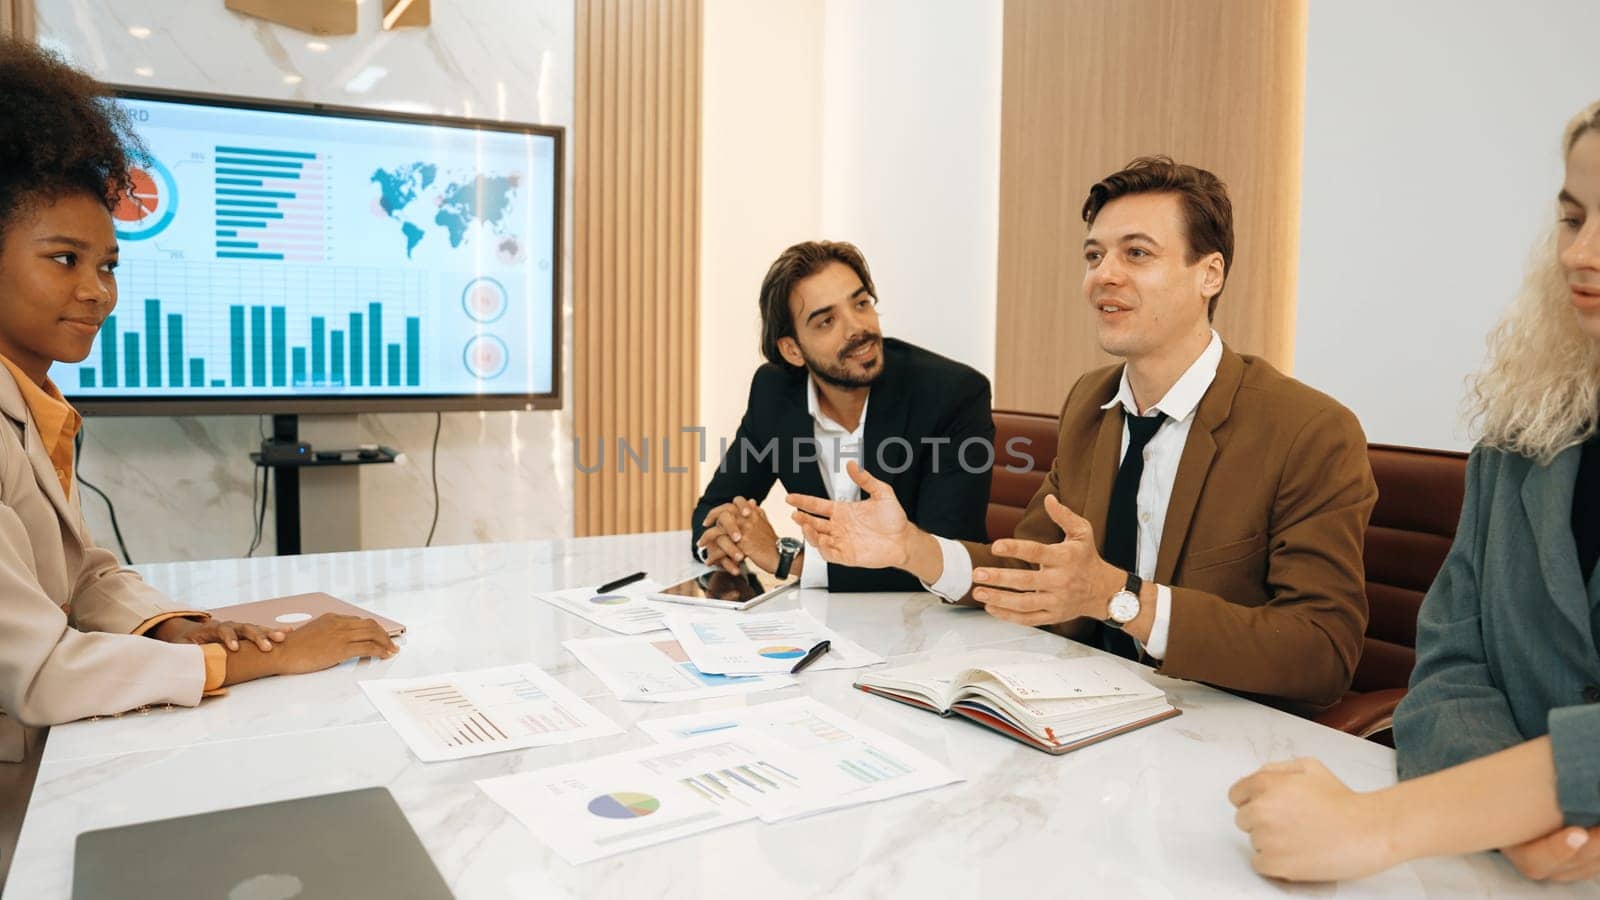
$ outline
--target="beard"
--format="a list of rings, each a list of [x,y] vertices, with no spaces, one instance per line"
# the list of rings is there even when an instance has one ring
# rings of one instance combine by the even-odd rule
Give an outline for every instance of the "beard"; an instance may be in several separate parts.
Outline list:
[[[835,361],[828,363],[814,358],[801,347],[801,354],[808,370],[824,383],[842,389],[856,389],[870,387],[883,373],[883,357],[881,351],[881,335],[874,333],[865,333],[841,349]],[[846,359],[848,355],[875,341],[880,347],[879,357],[868,367],[864,366],[865,374],[858,375],[851,372]]]

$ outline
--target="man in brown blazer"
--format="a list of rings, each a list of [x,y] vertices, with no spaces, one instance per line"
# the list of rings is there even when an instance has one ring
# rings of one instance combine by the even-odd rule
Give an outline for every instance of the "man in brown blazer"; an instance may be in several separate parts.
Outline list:
[[[1073,386],[1062,408],[1057,459],[1010,540],[987,545],[932,536],[907,523],[892,493],[865,472],[852,473],[870,499],[850,504],[792,495],[797,520],[824,558],[848,565],[904,568],[949,601],[982,603],[992,616],[1049,629],[1158,666],[1159,673],[1208,683],[1303,712],[1333,704],[1348,688],[1359,657],[1367,618],[1362,557],[1363,536],[1377,495],[1361,427],[1348,409],[1264,363],[1226,348],[1209,324],[1233,257],[1231,206],[1222,183],[1208,172],[1163,158],[1145,158],[1095,184],[1085,205],[1085,299],[1095,317],[1100,345],[1126,363],[1087,373]]]

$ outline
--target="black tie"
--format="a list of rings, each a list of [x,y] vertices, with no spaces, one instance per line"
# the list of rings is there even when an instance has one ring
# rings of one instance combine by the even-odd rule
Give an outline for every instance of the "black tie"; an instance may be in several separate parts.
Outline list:
[[[1167,419],[1163,413],[1152,416],[1135,416],[1124,410],[1124,417],[1129,436],[1129,442],[1114,482],[1108,510],[1103,547],[1103,558],[1112,565],[1130,572],[1137,569],[1138,533],[1137,496],[1144,469],[1144,449]],[[1139,659],[1137,643],[1122,630],[1110,627],[1101,627],[1101,648],[1130,659]]]

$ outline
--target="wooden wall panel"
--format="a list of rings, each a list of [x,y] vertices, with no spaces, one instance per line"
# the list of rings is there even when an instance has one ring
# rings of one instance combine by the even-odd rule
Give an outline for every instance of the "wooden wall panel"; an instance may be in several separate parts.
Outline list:
[[[1084,227],[1079,214],[1089,186],[1136,156],[1163,153],[1214,172],[1227,183],[1235,212],[1234,264],[1216,314],[1216,329],[1234,350],[1261,355],[1286,372],[1292,363],[1304,83],[1306,0],[1005,0],[997,332],[996,406],[1057,413],[1072,382],[1084,371],[1113,361],[1099,350],[1082,292]]]
[[[35,38],[36,20],[33,0],[0,0],[0,34],[31,42]]]
[[[576,64],[574,248],[574,428],[581,466],[594,467],[603,451],[603,469],[575,474],[575,533],[580,536],[679,529],[694,504],[698,485],[693,440],[679,429],[696,425],[699,193],[700,0],[578,0],[576,7]],[[638,452],[650,448],[644,465],[618,453],[621,441]],[[671,440],[671,466],[689,468],[684,474],[665,471],[662,440]]]

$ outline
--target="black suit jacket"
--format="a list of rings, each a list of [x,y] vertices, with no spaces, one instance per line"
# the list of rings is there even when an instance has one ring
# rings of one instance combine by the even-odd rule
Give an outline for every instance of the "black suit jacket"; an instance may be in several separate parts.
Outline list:
[[[983,541],[991,478],[994,432],[989,381],[975,369],[898,340],[884,339],[884,372],[872,386],[867,408],[861,465],[890,486],[912,522],[935,535],[962,540]],[[807,371],[768,363],[759,368],[752,381],[747,409],[735,438],[693,512],[692,527],[696,542],[705,529],[701,523],[710,510],[739,496],[761,501],[779,480],[788,492],[829,497],[814,445],[815,427],[807,406]],[[902,570],[858,568],[829,564],[828,590],[840,592],[922,590],[917,578]]]

